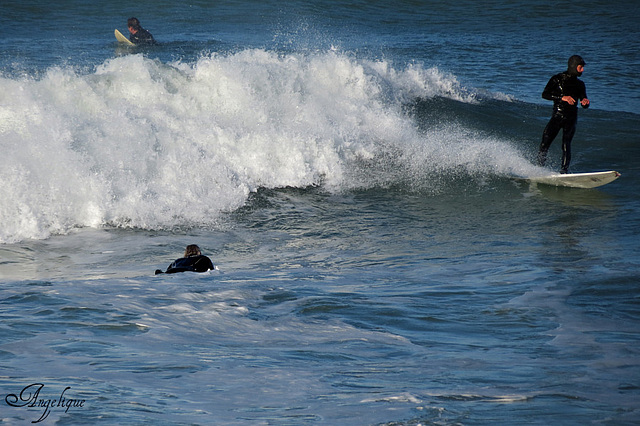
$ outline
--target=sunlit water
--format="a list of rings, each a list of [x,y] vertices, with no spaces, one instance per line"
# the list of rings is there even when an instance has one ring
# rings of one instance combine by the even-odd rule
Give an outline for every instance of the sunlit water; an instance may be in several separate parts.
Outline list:
[[[0,362],[0,420],[7,423],[114,424],[466,424],[632,424],[639,419],[638,200],[638,86],[631,66],[638,63],[636,29],[629,21],[633,8],[588,2],[551,10],[542,3],[480,5],[402,2],[393,10],[379,3],[265,3],[116,5],[116,9],[67,1],[56,8],[35,2],[28,6],[0,6],[8,20],[0,65]],[[572,53],[582,53],[588,64],[584,77],[593,107],[580,113],[572,166],[575,171],[619,170],[619,180],[595,191],[533,186],[513,177],[545,172],[532,164],[551,106],[538,97],[544,85]],[[220,269],[208,273],[155,276],[194,242]],[[112,37],[130,14],[137,16],[162,44],[147,50],[121,48]],[[555,23],[578,12],[591,24],[588,36]],[[549,168],[559,167],[558,141],[552,147]],[[626,102],[614,102],[620,87]],[[24,23],[39,31],[19,32]]]

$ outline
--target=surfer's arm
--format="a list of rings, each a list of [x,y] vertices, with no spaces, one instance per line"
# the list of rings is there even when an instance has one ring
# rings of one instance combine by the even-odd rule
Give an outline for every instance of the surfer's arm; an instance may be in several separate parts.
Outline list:
[[[586,88],[583,82],[582,85],[582,89],[581,104],[584,109],[589,108],[590,104],[590,102],[588,98],[587,99]]]
[[[215,269],[215,268],[212,262],[208,257],[204,256],[201,257],[201,258],[197,260],[194,264],[194,269],[198,272],[206,272],[206,271]]]
[[[561,87],[558,80],[557,76],[555,76],[550,79],[542,93],[542,98],[556,102],[561,101],[563,97]]]

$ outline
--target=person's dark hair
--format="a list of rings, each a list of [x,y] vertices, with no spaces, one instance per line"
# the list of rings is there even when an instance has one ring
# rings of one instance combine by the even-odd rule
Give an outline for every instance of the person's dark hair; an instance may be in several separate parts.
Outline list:
[[[574,55],[569,58],[568,63],[568,71],[573,73],[577,73],[577,67],[581,65],[581,66],[585,67],[585,62],[581,56],[577,55]]]
[[[193,244],[194,245],[188,245],[185,250],[184,257],[197,256],[201,255],[201,251],[199,247],[197,245]]]
[[[128,27],[131,27],[135,29],[139,29],[140,27],[140,23],[138,19],[134,17],[132,17],[127,20]]]

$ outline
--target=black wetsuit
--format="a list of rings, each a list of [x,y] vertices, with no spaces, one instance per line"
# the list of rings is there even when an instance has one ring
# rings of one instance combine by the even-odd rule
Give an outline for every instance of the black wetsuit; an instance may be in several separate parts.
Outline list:
[[[562,145],[562,160],[561,173],[567,173],[571,157],[571,142],[576,130],[578,105],[582,99],[587,99],[585,84],[578,77],[579,73],[574,70],[569,70],[562,73],[555,75],[550,79],[541,96],[545,99],[554,101],[553,113],[551,118],[544,130],[538,156],[538,162],[541,167],[545,165],[548,150],[551,144],[561,129],[563,130]],[[576,100],[574,106],[562,101],[562,96],[570,96]],[[582,108],[588,108],[588,104]]]
[[[193,272],[205,272],[209,270],[213,270],[214,266],[211,261],[207,256],[201,255],[197,255],[181,258],[176,260],[170,265],[165,273],[169,274],[173,273],[190,271]],[[156,274],[164,273],[160,270],[156,270],[155,273]]]
[[[130,41],[137,45],[145,45],[143,44],[151,45],[156,44],[155,40],[151,34],[146,30],[140,27],[135,34],[130,34]]]

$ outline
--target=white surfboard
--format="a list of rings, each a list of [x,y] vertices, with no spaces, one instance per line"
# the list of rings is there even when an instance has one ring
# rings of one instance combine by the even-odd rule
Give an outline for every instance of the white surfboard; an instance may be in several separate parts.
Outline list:
[[[534,183],[556,186],[580,188],[593,188],[608,184],[617,179],[621,175],[616,171],[606,171],[602,172],[579,173],[571,174],[554,174],[539,176],[535,176],[524,178],[524,180]]]
[[[127,45],[133,46],[136,45],[127,38],[117,29],[115,29],[115,36],[118,41]]]

